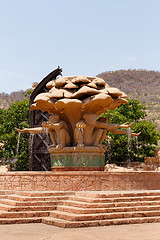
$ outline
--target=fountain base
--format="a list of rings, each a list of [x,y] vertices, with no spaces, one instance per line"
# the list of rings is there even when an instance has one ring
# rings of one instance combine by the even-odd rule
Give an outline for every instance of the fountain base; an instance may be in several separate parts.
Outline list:
[[[107,151],[105,147],[98,148],[100,147],[84,146],[86,147],[65,147],[61,150],[50,145],[49,149],[51,161],[51,167],[52,171],[104,171],[105,161],[105,156],[104,152]]]

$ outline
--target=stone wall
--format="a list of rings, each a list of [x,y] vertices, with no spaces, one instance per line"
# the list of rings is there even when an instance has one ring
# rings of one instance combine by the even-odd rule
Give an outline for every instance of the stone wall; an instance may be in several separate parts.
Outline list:
[[[15,190],[32,191],[30,190],[39,191],[93,191],[122,190],[149,190],[160,189],[160,172],[115,172],[117,173],[109,172],[111,173],[103,172],[74,172],[15,172],[0,173],[0,190]]]
[[[154,152],[154,157],[147,157],[145,158],[145,162],[146,168],[145,166],[144,170],[155,171],[160,171],[160,150],[158,149],[157,148]]]

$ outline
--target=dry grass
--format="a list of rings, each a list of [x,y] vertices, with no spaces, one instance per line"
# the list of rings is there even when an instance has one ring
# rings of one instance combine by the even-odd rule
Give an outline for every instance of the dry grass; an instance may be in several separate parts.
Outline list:
[[[110,72],[112,71],[102,73],[98,75],[98,76],[102,78],[112,87],[116,87],[125,92],[128,96],[128,98],[136,99],[146,106],[147,114],[146,120],[153,121],[156,126],[157,130],[160,130],[160,72],[153,71],[139,70],[120,70]]]

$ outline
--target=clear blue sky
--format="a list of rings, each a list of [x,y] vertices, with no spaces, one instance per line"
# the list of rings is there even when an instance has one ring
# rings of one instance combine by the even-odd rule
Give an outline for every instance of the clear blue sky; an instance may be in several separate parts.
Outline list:
[[[102,72],[111,70],[140,68],[150,70],[156,70],[160,71],[160,0],[0,0],[0,92],[8,92],[30,88],[33,82],[40,81],[50,72],[59,66],[63,68],[63,75],[89,75],[94,76]]]

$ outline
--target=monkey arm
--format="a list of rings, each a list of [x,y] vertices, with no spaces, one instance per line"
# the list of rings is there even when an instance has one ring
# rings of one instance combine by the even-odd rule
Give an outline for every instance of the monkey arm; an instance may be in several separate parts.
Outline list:
[[[65,127],[65,125],[63,121],[61,121],[57,123],[53,123],[50,121],[42,123],[42,126],[49,129],[49,130],[53,130],[58,129]]]
[[[43,133],[44,131],[45,130],[41,127],[36,127],[38,128],[25,128],[21,129],[15,128],[15,130],[19,131],[17,132],[26,133],[27,132],[32,134]]]
[[[127,128],[132,127],[134,123],[133,122],[129,124],[126,123],[122,124],[115,124],[103,122],[101,122],[95,119],[98,117],[94,114],[85,114],[83,117],[86,122],[87,123],[94,126],[95,127],[100,128],[104,128],[108,130],[109,131],[116,128]]]
[[[87,123],[94,126],[94,127],[99,128],[107,129],[109,131],[112,129],[121,127],[121,125],[119,124],[114,124],[101,122],[97,120],[96,119],[97,116],[95,114],[95,116],[92,114],[85,114],[83,117],[86,122]]]
[[[129,124],[126,123],[122,124],[119,125],[119,128],[129,128],[133,126],[134,122],[133,122]]]
[[[113,129],[109,132],[111,132],[115,134],[124,134],[129,135],[130,134],[132,136],[138,136],[142,133],[141,132],[137,133],[131,132],[130,133],[126,131],[121,129],[115,129],[117,128]]]

